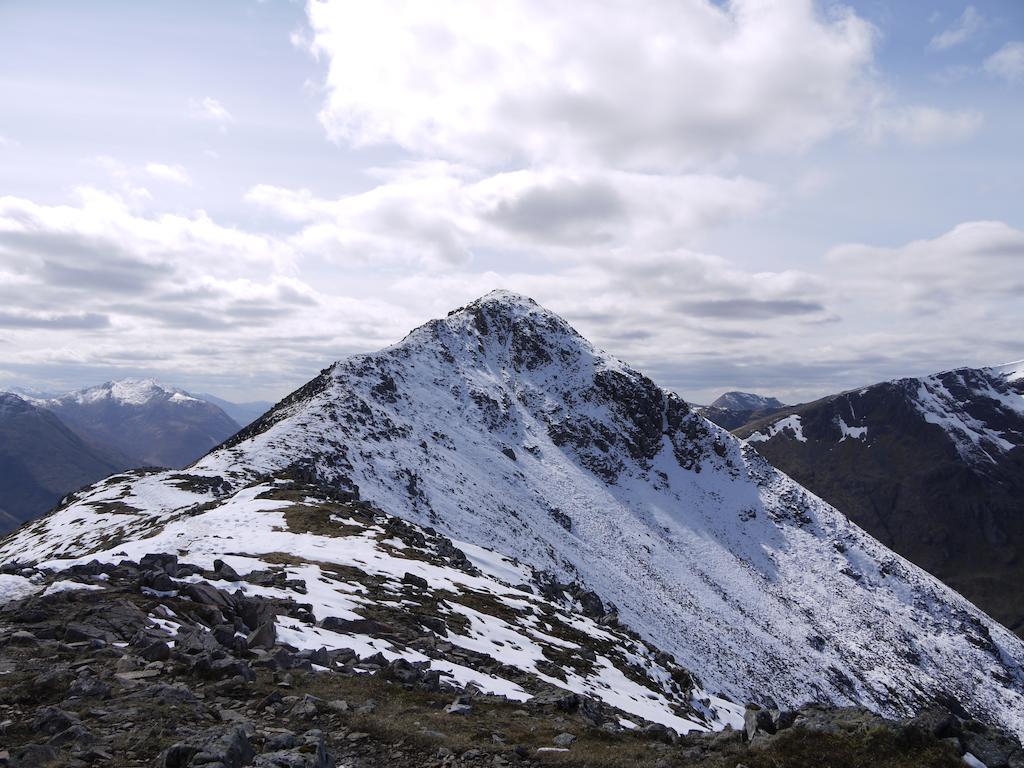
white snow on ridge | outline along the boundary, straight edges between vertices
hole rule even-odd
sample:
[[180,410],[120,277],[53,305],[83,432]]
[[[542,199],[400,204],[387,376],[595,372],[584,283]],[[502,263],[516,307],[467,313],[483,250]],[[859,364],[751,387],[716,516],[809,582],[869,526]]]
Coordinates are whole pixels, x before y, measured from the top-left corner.
[[917,383],[916,391],[912,393],[912,401],[925,420],[944,429],[951,438],[962,458],[969,462],[982,461],[995,462],[993,453],[1011,451],[1015,446],[1002,431],[993,428],[970,412],[971,401],[964,402],[951,392],[944,381],[945,377],[956,377],[957,383],[970,391],[972,400],[983,398],[992,401],[1007,410],[1024,414],[1024,399],[1007,392],[996,390],[989,381],[981,380],[966,382],[958,372],[948,372],[910,381]]
[[49,403],[55,404],[66,403],[88,404],[108,400],[124,405],[137,406],[143,405],[155,399],[164,399],[174,402],[198,401],[183,390],[165,385],[154,379],[145,379],[125,378],[68,393],[57,397],[37,400],[37,403],[45,405]]
[[1024,360],[1017,361],[991,367],[987,369],[998,375],[1000,375],[1009,381],[1014,382],[1024,379]]
[[[345,528],[354,521],[338,517],[339,533],[333,536],[292,532],[282,511],[295,505],[294,501],[263,497],[275,486],[261,483],[239,490],[201,513],[182,516],[172,513],[148,519],[149,529],[105,549],[105,530],[82,543],[102,547],[83,556],[48,560],[41,566],[58,569],[95,559],[102,562],[137,561],[148,552],[187,552],[186,561],[211,570],[214,559],[223,559],[241,574],[272,567],[282,553],[288,554],[287,578],[304,581],[306,591],[300,594],[278,587],[261,587],[242,581],[214,585],[255,595],[297,599],[310,605],[316,618],[362,619],[357,609],[365,605],[384,606],[384,601],[367,597],[363,586],[332,571],[329,565],[339,565],[385,581],[395,609],[417,599],[402,592],[402,582],[408,573],[426,580],[432,593],[485,595],[523,616],[517,623],[449,599],[441,603],[449,614],[467,621],[468,630],[459,630],[463,622],[452,622],[445,641],[496,658],[554,686],[597,698],[631,715],[667,725],[681,732],[742,725],[742,706],[718,699],[698,687],[684,700],[669,692],[669,674],[655,664],[649,651],[623,634],[616,635],[583,615],[569,615],[543,598],[517,589],[493,573],[520,580],[531,575],[514,561],[471,545],[463,545],[486,570],[479,575],[398,554],[382,527],[369,526],[354,532]],[[279,639],[298,648],[351,648],[363,658],[380,652],[388,659],[404,658],[411,662],[427,662],[451,681],[476,683],[483,691],[523,701],[533,696],[516,682],[441,659],[358,632],[338,632],[279,615],[276,624]],[[557,611],[561,621],[589,637],[611,640],[638,670],[649,669],[651,684],[648,688],[627,677],[606,655],[597,656],[594,674],[578,674],[567,668],[565,681],[541,671],[550,665],[544,646],[580,650],[578,645],[549,635],[542,628],[551,611]],[[21,577],[0,576],[0,600],[22,597],[39,589]],[[46,589],[46,594],[72,589],[103,589],[98,585],[59,580]],[[695,707],[695,718],[681,717],[676,710],[680,703]],[[327,501],[308,499],[314,507]],[[202,581],[194,575],[183,581]],[[700,703],[710,697],[712,706]]]

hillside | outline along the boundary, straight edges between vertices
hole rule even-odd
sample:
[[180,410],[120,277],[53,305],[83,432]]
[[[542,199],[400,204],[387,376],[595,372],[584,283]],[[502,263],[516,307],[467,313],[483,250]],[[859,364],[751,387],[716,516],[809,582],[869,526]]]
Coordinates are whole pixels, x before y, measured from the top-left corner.
[[897,379],[792,408],[736,430],[774,465],[848,515],[852,520],[887,545],[934,574],[1019,634],[1024,630],[1024,599],[1017,587],[1024,575],[1024,514],[1024,363],[980,369],[963,368],[920,378]]
[[0,532],[6,532],[54,507],[66,494],[90,484],[119,469],[119,456],[88,446],[54,415],[11,393],[0,393]]

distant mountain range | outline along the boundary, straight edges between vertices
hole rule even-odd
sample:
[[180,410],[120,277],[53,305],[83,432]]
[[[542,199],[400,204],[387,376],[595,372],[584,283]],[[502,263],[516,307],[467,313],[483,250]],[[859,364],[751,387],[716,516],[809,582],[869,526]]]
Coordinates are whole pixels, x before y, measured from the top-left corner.
[[[5,489],[0,504],[0,531],[9,529],[48,510],[66,494],[115,471],[146,466],[178,468],[186,466],[236,432],[241,426],[218,405],[151,379],[123,379],[57,396],[20,390],[20,394],[6,393],[0,413],[0,456],[5,457],[0,468],[0,488]],[[241,412],[250,413],[258,404],[241,404]]]
[[924,377],[897,379],[786,408],[734,430],[778,468],[838,508],[875,537],[949,584],[1014,631],[1024,634],[1024,592],[1018,587],[1024,580],[1024,366],[1024,362],[997,367],[956,369]]
[[172,468],[185,466],[238,430],[239,425],[217,406],[192,396],[183,390],[165,386],[151,379],[124,379],[65,394],[57,398],[34,401],[40,406],[52,412],[85,441],[94,445],[111,446],[125,457],[126,467],[151,466]]

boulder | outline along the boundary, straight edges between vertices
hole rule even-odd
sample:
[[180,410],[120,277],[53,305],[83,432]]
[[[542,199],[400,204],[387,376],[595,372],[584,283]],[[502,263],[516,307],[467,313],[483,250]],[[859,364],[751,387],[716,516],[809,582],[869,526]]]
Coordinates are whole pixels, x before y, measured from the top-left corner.
[[186,768],[194,766],[215,764],[224,768],[240,768],[251,764],[255,756],[255,751],[243,727],[236,726],[226,731],[213,729],[201,733],[185,741],[174,744],[163,754],[161,764],[166,768]]
[[161,640],[155,640],[143,646],[136,651],[140,657],[150,662],[155,661],[165,661],[169,659],[171,654],[170,646],[165,642]]
[[141,570],[161,570],[169,576],[173,577],[177,576],[178,570],[178,557],[172,554],[158,553],[151,553],[143,556],[138,565]]
[[240,581],[241,578],[237,572],[229,565],[222,560],[218,559],[213,562],[215,576],[219,578],[229,581],[235,582]]
[[429,585],[426,579],[406,571],[402,578],[403,583],[422,589],[427,589]]
[[445,712],[449,714],[466,716],[472,713],[472,706],[468,696],[460,696],[453,702],[445,707]]
[[776,733],[776,727],[770,710],[763,709],[755,705],[748,705],[745,712],[744,719],[744,731],[747,741],[751,741],[758,732],[762,732],[772,734]]
[[246,643],[249,648],[261,648],[267,650],[273,648],[276,642],[276,630],[273,621],[269,621],[261,624],[251,633],[246,637]]
[[185,585],[181,590],[181,593],[199,604],[213,606],[226,615],[234,614],[234,606],[230,595],[204,582],[198,582]]
[[675,730],[659,723],[650,723],[640,730],[646,736],[667,744],[675,744],[678,740],[678,735]]
[[36,732],[48,736],[52,736],[73,726],[80,724],[77,717],[56,707],[46,707],[37,711],[36,715],[32,721],[32,729]]

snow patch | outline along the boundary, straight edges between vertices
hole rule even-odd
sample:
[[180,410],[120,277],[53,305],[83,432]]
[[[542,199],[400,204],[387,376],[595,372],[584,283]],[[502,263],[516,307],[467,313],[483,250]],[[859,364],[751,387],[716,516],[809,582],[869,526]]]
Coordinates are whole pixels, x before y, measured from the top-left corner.
[[803,435],[803,430],[800,415],[794,414],[768,425],[763,431],[756,431],[746,438],[746,442],[766,442],[780,433],[788,437],[792,433],[793,438],[800,442],[807,442],[807,438]]

